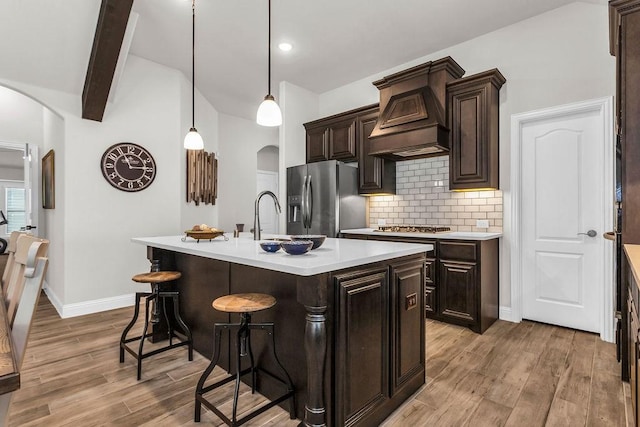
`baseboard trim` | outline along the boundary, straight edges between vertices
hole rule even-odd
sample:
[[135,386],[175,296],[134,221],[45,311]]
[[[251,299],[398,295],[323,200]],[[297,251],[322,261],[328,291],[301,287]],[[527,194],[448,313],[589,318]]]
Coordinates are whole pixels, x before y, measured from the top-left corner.
[[133,306],[135,301],[135,294],[129,294],[106,298],[63,305],[53,291],[47,285],[44,290],[52,304],[56,309],[61,318],[69,318],[121,308]]
[[511,322],[519,323],[520,322],[513,319],[513,316],[512,307],[500,306],[499,309],[499,319]]

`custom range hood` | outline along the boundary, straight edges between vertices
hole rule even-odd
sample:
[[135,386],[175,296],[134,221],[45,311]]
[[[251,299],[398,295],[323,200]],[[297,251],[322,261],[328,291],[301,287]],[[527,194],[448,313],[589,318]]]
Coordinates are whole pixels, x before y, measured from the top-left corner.
[[435,61],[431,61],[385,77],[372,83],[380,90],[380,116],[369,138],[369,154],[393,160],[402,160],[446,154],[449,150],[449,129],[446,124],[446,82],[458,79],[464,74],[464,70],[450,56]]

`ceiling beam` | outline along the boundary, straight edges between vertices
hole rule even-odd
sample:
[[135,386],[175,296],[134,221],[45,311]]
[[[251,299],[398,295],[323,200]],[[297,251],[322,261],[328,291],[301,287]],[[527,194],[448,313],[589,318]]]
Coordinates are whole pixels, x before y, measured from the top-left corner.
[[134,0],[102,0],[101,6],[94,38],[92,50],[89,62],[82,97],[82,118],[91,120],[102,121],[105,109],[127,25]]

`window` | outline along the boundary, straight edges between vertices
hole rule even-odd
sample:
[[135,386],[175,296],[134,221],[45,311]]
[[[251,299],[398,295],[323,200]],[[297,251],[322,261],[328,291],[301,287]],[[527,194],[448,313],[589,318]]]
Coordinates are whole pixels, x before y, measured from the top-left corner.
[[5,199],[7,211],[6,216],[8,221],[6,234],[9,234],[13,231],[17,231],[26,226],[26,207],[25,188],[13,188],[9,187],[5,189]]

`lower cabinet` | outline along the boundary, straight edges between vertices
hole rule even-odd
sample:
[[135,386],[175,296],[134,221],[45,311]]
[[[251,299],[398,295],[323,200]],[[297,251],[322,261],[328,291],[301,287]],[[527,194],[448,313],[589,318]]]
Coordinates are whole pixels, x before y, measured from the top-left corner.
[[[388,269],[380,269],[364,270],[335,276],[338,296],[336,331],[338,349],[336,361],[337,381],[336,409],[339,425],[351,425],[367,417],[389,398],[389,304]],[[378,375],[370,375],[374,371]]]
[[425,369],[425,334],[423,286],[424,268],[424,261],[418,262],[412,261],[407,263],[391,264],[391,332],[393,355],[391,360],[392,382],[392,395],[396,393],[404,384],[418,375],[424,375]]
[[360,425],[364,426],[377,425],[396,407],[406,400],[424,380],[425,370],[425,324],[423,315],[424,303],[422,296],[424,284],[424,257],[398,261],[389,267],[374,267],[334,275],[336,294],[335,332],[337,344],[335,366],[336,395],[331,397],[335,403],[337,425],[344,426]]
[[440,262],[440,281],[441,285],[440,300],[440,315],[454,322],[459,321],[466,323],[475,323],[477,321],[476,274],[476,263],[464,263],[444,260]]
[[632,273],[629,273],[628,280],[629,285],[627,301],[628,341],[629,379],[631,395],[632,411],[635,421],[635,425],[638,425],[640,411],[638,407],[638,381],[640,374],[638,371],[640,354],[640,322],[638,318],[638,288],[637,283]]
[[425,265],[425,313],[436,313],[438,308],[437,301],[437,291],[435,278],[436,276],[436,259],[432,258],[427,258]]
[[[369,240],[393,241],[430,244],[434,246],[434,250],[427,253],[424,269],[425,290],[424,295],[424,315],[428,318],[468,327],[478,333],[484,333],[499,317],[499,239],[479,240],[432,239],[392,236],[366,235]],[[362,239],[364,235],[346,234],[342,237]]]
[[437,278],[438,298],[438,309],[434,314],[427,313],[427,317],[468,327],[478,333],[484,333],[499,316],[499,266],[498,239],[477,241],[449,240],[438,240],[438,274]]

